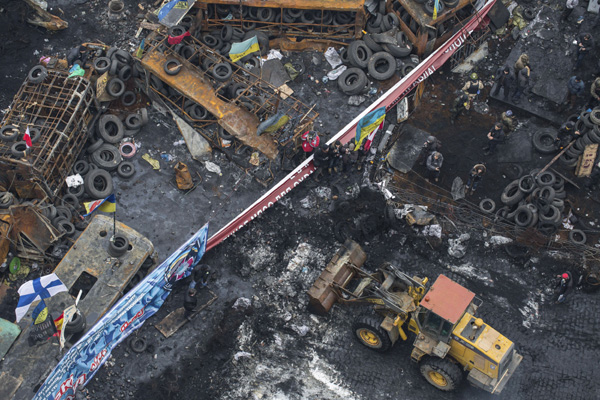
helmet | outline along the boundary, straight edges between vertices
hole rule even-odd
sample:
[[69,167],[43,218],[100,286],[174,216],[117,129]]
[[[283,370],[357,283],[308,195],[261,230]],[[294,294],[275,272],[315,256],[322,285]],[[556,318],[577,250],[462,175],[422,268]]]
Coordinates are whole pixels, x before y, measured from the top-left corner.
[[562,276],[563,279],[569,279],[569,274],[567,273],[563,273]]
[[428,135],[427,142],[431,143],[435,142],[436,138],[434,136],[430,135],[429,137]]
[[565,124],[565,128],[571,130],[569,129],[573,129],[575,127],[575,123],[573,121],[569,121]]
[[506,112],[506,116],[510,117],[511,115],[512,117],[513,113],[511,110],[507,110]]
[[477,80],[478,78],[478,77],[477,73],[473,72],[472,74],[471,72],[470,78],[473,80]]

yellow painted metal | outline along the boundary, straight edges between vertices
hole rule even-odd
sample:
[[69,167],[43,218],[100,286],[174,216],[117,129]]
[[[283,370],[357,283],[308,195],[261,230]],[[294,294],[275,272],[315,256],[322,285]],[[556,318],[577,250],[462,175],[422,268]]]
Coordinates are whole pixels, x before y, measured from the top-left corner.
[[213,115],[218,118],[218,123],[227,131],[245,144],[258,149],[270,159],[274,159],[278,153],[277,144],[267,135],[260,136],[256,134],[259,121],[257,116],[234,104],[221,100],[215,92],[211,84],[203,79],[199,72],[194,69],[188,61],[181,59],[182,67],[177,75],[168,75],[164,70],[164,65],[167,60],[165,55],[157,51],[149,51],[141,61],[144,68],[156,76],[171,87],[202,106]]
[[400,335],[400,336],[405,342],[408,338],[405,332],[400,325],[399,327],[398,325],[398,331]]
[[370,330],[364,328],[359,331],[359,335],[361,339],[362,340],[367,344],[370,346],[374,347],[379,346],[380,342],[379,337],[374,333]]
[[435,371],[430,371],[429,370],[428,375],[431,381],[436,385],[440,387],[445,387],[449,384],[445,377],[441,374]]

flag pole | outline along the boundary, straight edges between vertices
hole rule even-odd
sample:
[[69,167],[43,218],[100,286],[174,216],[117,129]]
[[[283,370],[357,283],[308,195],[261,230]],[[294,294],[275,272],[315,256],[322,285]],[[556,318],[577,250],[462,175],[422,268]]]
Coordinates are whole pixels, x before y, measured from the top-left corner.
[[[115,211],[113,213],[113,241],[116,235],[116,208],[115,206]],[[116,197],[115,199],[115,205],[116,203]]]

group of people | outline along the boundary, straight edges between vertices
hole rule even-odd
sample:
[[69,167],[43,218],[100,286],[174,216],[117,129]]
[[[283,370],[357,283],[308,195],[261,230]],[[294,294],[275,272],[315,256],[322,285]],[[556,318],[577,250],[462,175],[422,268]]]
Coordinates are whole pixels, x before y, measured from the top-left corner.
[[325,170],[329,174],[341,172],[344,173],[354,168],[361,170],[368,154],[363,145],[356,149],[354,140],[344,145],[338,140],[331,145],[321,144],[319,135],[313,131],[307,131],[301,136],[302,142],[302,148],[306,158],[314,154],[313,162],[316,169],[314,178],[318,183]]
[[510,93],[514,91],[511,99],[515,104],[519,104],[521,96],[526,88],[530,86],[531,72],[531,68],[528,54],[522,53],[512,68],[508,65],[498,68],[495,77],[496,85],[492,94],[494,96],[498,96],[502,88],[504,101],[508,101]]

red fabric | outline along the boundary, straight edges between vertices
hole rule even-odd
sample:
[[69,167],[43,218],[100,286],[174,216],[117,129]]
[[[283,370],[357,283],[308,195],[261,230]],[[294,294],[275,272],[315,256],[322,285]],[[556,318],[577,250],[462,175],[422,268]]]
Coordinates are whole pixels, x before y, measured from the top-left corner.
[[27,128],[25,133],[23,137],[24,142],[25,141],[27,148],[30,148],[32,145],[31,136],[30,138],[29,128]]
[[[332,143],[337,140],[344,144],[354,139],[356,126],[360,119],[370,112],[383,106],[388,110],[394,106],[423,81],[440,68],[452,55],[458,49],[463,45],[466,39],[479,24],[497,0],[490,0],[482,8],[464,27],[401,80],[328,141]],[[208,240],[206,250],[209,250],[242,228],[251,221],[256,218],[303,181],[315,170],[312,160],[312,155],[293,171],[274,186],[249,207],[231,221]]]
[[302,140],[302,149],[306,152],[311,152],[316,148],[318,147],[320,143],[320,139],[318,135],[315,135],[309,142],[309,132],[311,131],[307,131],[301,136]]
[[185,37],[190,36],[190,35],[189,31],[186,31],[185,33],[179,36],[174,36],[176,37],[169,36],[168,39],[168,43],[171,45],[175,45],[180,43]]

